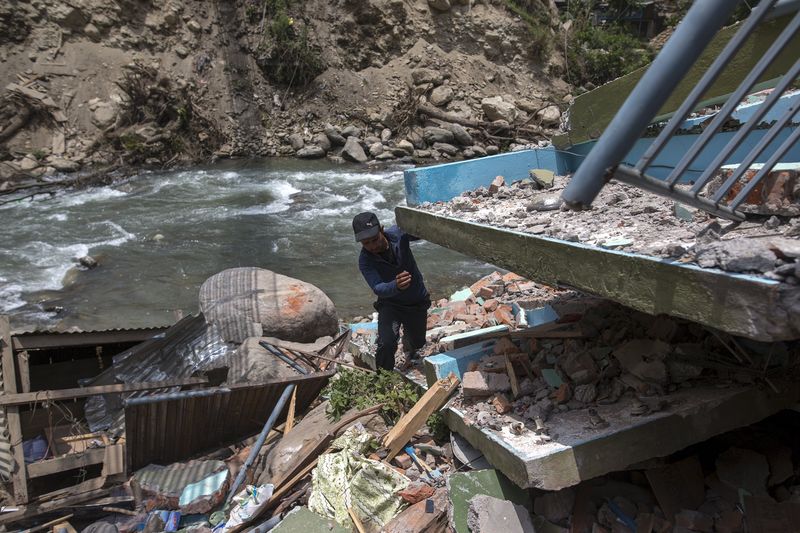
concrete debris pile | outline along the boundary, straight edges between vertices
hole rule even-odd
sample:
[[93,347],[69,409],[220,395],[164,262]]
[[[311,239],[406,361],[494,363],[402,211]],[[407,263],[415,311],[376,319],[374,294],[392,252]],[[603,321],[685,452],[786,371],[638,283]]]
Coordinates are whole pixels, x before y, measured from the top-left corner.
[[493,272],[479,280],[469,287],[456,292],[448,299],[439,299],[430,310],[427,323],[429,342],[437,343],[442,338],[478,328],[486,328],[496,326],[506,326],[510,329],[527,326],[527,318],[520,313],[524,307],[537,307],[537,303],[576,295],[575,291],[552,289],[525,279],[514,273]]
[[538,492],[533,499],[534,520],[545,519],[556,527],[547,531],[606,532],[621,531],[664,532],[703,532],[734,533],[746,531],[768,533],[800,530],[800,520],[796,464],[792,459],[797,447],[785,427],[777,432],[783,434],[782,439],[776,435],[776,427],[766,427],[787,423],[787,418],[766,420],[762,425],[726,434],[673,457],[654,460],[637,468],[584,482],[576,486],[553,492]]
[[758,212],[745,222],[730,222],[664,198],[644,192],[637,188],[612,181],[603,188],[590,211],[571,211],[562,206],[560,194],[570,178],[544,170],[530,170],[530,177],[509,184],[499,175],[490,186],[466,192],[448,202],[426,203],[419,207],[436,214],[528,233],[610,249],[640,253],[727,271],[750,273],[798,285],[797,259],[800,254],[800,219],[794,218],[800,209],[800,172],[793,168],[773,172],[759,190],[761,195],[748,201],[749,210]]
[[670,410],[671,393],[705,384],[717,387],[737,387],[761,383],[769,387],[769,376],[785,371],[790,365],[791,354],[797,347],[790,343],[763,344],[724,336],[692,323],[664,316],[653,317],[607,301],[583,300],[583,312],[569,317],[581,334],[580,338],[532,338],[512,340],[511,336],[500,337],[489,349],[474,354],[463,377],[461,396],[455,400],[455,405],[463,409],[469,422],[508,435],[536,434],[538,442],[543,444],[558,438],[561,431],[573,431],[574,416],[560,429],[563,413],[580,410],[586,430],[603,429],[609,424],[598,410],[616,403],[615,416],[636,418]]

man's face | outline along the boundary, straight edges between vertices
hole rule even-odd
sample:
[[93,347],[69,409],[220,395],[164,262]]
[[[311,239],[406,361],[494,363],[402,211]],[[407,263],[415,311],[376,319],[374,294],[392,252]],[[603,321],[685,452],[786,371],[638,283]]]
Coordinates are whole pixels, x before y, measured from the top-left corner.
[[360,241],[364,249],[371,253],[375,254],[379,254],[386,251],[388,248],[388,241],[384,235],[382,226],[381,231],[373,237],[366,239]]

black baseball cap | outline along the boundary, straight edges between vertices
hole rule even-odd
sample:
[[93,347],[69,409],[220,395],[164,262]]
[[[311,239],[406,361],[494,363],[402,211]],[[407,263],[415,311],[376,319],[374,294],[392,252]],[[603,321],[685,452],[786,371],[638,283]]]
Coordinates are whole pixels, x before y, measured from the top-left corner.
[[380,232],[380,224],[376,214],[369,212],[364,212],[355,216],[352,223],[355,239],[357,242],[374,237]]

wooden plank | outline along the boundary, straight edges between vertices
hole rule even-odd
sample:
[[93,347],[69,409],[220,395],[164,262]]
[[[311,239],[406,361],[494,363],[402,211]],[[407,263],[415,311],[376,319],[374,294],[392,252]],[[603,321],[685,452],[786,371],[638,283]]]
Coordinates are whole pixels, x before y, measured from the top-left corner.
[[520,394],[520,387],[513,364],[510,357],[506,353],[505,360],[506,370],[510,381],[512,392],[514,399],[519,398]]
[[[8,426],[11,449],[15,464],[12,473],[12,479],[15,502],[19,504],[26,504],[29,500],[27,482],[20,417],[18,406],[6,407],[6,418]],[[2,345],[2,366],[4,393],[0,399],[4,399],[9,395],[16,393],[16,375],[13,352],[11,345],[10,325],[7,316],[0,316],[0,341]]]
[[289,433],[293,427],[295,418],[296,400],[297,388],[295,387],[292,392],[287,414],[284,433],[285,434]]
[[38,531],[49,529],[50,527],[67,521],[73,517],[72,513],[64,516],[25,530],[21,533],[34,533]]
[[29,361],[29,356],[27,351],[21,351],[17,356],[17,362],[20,376],[21,388],[23,393],[28,393],[31,389]]
[[206,378],[187,378],[185,379],[159,382],[124,384],[105,385],[56,390],[39,391],[15,394],[8,394],[0,398],[0,406],[16,406],[34,402],[47,402],[74,399],[103,394],[125,393],[183,386],[202,385],[208,383]]
[[106,448],[97,448],[78,453],[74,453],[33,463],[27,464],[27,473],[30,478],[36,478],[91,465],[103,463],[106,452]]
[[456,389],[460,381],[452,372],[447,378],[441,379],[431,386],[409,412],[405,414],[383,439],[383,445],[390,450],[385,460],[389,461],[409,442],[411,438],[426,422],[429,416],[444,405],[452,392]]
[[348,506],[347,511],[352,521],[359,533],[365,533],[365,529],[361,521],[350,506],[349,508]]

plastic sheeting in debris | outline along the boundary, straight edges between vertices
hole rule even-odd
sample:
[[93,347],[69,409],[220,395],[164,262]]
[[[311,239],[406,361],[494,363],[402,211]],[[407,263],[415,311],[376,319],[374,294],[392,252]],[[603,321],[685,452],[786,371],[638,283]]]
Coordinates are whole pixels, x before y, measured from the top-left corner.
[[376,529],[384,526],[405,507],[405,503],[396,493],[408,486],[410,480],[385,464],[365,457],[372,446],[372,437],[360,423],[350,428],[330,445],[336,452],[320,455],[317,466],[312,475],[312,490],[308,503],[309,509],[321,515],[333,518],[341,524],[351,524],[347,508],[352,510],[369,529]]
[[[160,335],[137,345],[115,356],[113,365],[87,385],[106,385],[120,383],[145,383],[187,378],[197,371],[208,370],[227,366],[232,349],[221,336],[217,326],[206,324],[203,314],[185,317]],[[103,395],[89,398],[86,403],[85,413],[92,432],[106,430],[115,435],[122,434],[124,422],[121,395]],[[162,389],[134,393],[128,397],[144,396],[178,389]]]

